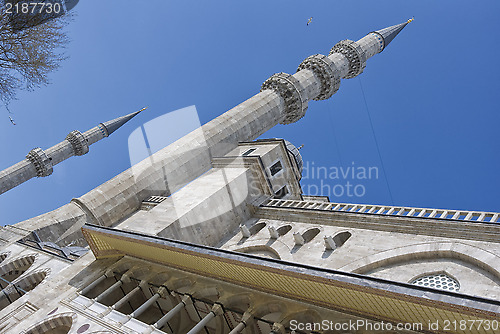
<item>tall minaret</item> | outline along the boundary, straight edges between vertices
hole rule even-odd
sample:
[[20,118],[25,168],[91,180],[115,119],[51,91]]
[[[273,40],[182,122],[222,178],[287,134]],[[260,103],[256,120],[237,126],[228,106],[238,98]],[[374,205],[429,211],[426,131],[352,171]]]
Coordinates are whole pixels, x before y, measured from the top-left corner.
[[63,141],[46,150],[39,148],[34,148],[26,155],[26,159],[0,172],[0,194],[1,194],[19,185],[34,177],[45,177],[51,175],[53,171],[53,166],[73,156],[80,156],[89,152],[89,146],[110,135],[120,127],[146,108],[144,108],[138,111],[98,125],[95,127],[83,133],[77,130],[70,132]]
[[295,74],[278,73],[273,75],[263,83],[260,92],[216,118],[164,148],[120,174],[78,198],[74,198],[70,203],[50,213],[16,224],[20,228],[31,230],[54,224],[76,224],[68,221],[68,217],[78,217],[79,225],[88,222],[105,226],[110,226],[139,209],[143,200],[152,195],[168,196],[212,168],[211,157],[221,157],[231,151],[242,141],[252,141],[279,123],[286,124],[295,122],[304,116],[310,100],[324,100],[332,96],[338,89],[342,78],[352,78],[362,73],[368,59],[383,50],[411,20],[406,22],[370,33],[358,41],[344,40],[333,46],[328,56],[318,54],[306,58],[299,66]]

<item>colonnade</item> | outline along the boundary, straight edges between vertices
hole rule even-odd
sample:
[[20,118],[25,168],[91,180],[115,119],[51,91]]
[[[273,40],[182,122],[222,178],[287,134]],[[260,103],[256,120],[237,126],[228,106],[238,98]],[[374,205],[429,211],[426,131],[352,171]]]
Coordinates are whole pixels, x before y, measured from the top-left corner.
[[[189,278],[169,277],[163,282],[158,282],[152,274],[135,277],[135,271],[131,269],[120,272],[109,270],[81,288],[79,294],[88,298],[94,303],[99,303],[108,307],[103,315],[113,311],[120,311],[125,315],[122,325],[127,326],[128,322],[134,319],[145,322],[151,329],[151,333],[158,329],[168,333],[181,333],[194,334],[198,333],[217,334],[236,334],[248,329],[243,333],[255,333],[284,334],[288,322],[280,323],[284,318],[285,306],[269,308],[267,302],[263,300],[256,302],[246,295],[239,296],[232,293],[225,293],[220,286],[212,286],[197,282]],[[150,315],[160,310],[161,315],[154,318]],[[134,300],[134,305],[129,303]]]

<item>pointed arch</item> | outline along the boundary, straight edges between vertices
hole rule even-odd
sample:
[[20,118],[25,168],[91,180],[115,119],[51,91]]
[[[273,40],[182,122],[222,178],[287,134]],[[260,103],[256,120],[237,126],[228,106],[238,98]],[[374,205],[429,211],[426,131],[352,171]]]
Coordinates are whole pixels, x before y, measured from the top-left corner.
[[[250,333],[269,333],[271,330],[271,326],[268,322],[275,322],[279,321],[287,311],[287,305],[280,301],[276,300],[272,300],[266,302],[264,301],[257,303],[254,308],[254,313],[253,315],[257,320],[250,323],[249,329],[251,329]],[[267,321],[267,322],[263,321],[257,319],[263,319]]]
[[37,253],[34,253],[27,255],[14,259],[7,263],[1,266],[0,267],[0,275],[4,275],[9,272],[14,270],[18,270],[20,268],[29,268],[35,261],[38,255]]
[[277,230],[277,231],[280,237],[281,236],[282,236],[286,234],[292,229],[291,225],[284,225],[280,227]]
[[352,235],[350,232],[346,231],[338,233],[332,238],[337,248],[341,247]]
[[45,280],[45,279],[50,273],[50,269],[42,269],[20,278],[13,282],[15,286],[20,288],[27,292],[31,291],[32,290]]
[[257,318],[263,318],[267,315],[270,314],[279,313],[284,314],[287,310],[287,305],[281,301],[276,300],[272,300],[268,302],[261,302],[256,305],[255,306],[254,316]]
[[456,292],[460,290],[460,284],[458,280],[454,277],[445,271],[437,271],[432,272],[427,272],[419,275],[409,280],[410,285],[411,284],[442,290]]
[[302,234],[303,240],[304,238],[304,243],[307,243],[311,241],[320,233],[320,229],[318,228],[310,228]]
[[[148,278],[145,276],[140,277],[134,275],[134,277],[139,279],[146,280],[150,283],[158,285],[162,285],[163,284],[172,278],[172,274],[168,272],[162,271],[164,272],[159,272]],[[144,271],[144,275],[151,275],[151,272]]]
[[7,282],[12,282],[18,278],[22,275],[32,266],[35,261],[38,254],[34,253],[32,254],[26,255],[13,260],[1,266],[0,267],[0,287],[5,288],[9,283]]
[[241,320],[241,318],[245,311],[249,309],[252,302],[251,293],[244,292],[224,298],[221,302],[224,306],[224,314],[216,318],[217,325],[215,333],[220,334],[229,333],[235,325],[236,326]]
[[[122,273],[122,275],[118,274],[121,272],[116,271],[115,277],[119,279],[123,277],[123,275],[136,280],[145,281],[150,281],[153,277],[157,277],[156,278],[155,282],[162,280],[163,275],[158,274],[153,272],[152,267],[143,263],[142,265],[134,266]],[[159,285],[164,282],[163,280]],[[167,273],[162,273],[165,274]]]
[[[262,249],[268,250],[272,253],[276,253],[279,257],[278,259],[289,261],[293,261],[292,255],[290,253],[291,249],[287,243],[282,240],[278,239],[274,239],[270,240],[266,238],[257,238],[255,239],[251,239],[245,243],[245,247],[241,247],[241,245],[236,242],[226,245],[227,249],[234,251],[243,253],[252,254],[252,251],[247,251],[254,247],[259,247]],[[254,250],[254,254],[256,253]],[[253,249],[256,250],[256,248]]]
[[44,269],[19,278],[14,281],[3,289],[0,295],[0,310],[1,310],[14,302],[22,296],[37,287],[45,278],[51,271],[48,269]]
[[110,270],[111,272],[116,273],[123,274],[128,271],[134,268],[135,264],[134,262],[128,259],[124,259],[120,261],[119,261],[112,266]]
[[417,259],[425,259],[448,258],[457,259],[473,265],[487,271],[500,281],[500,257],[493,253],[474,246],[457,242],[442,242],[440,243],[425,243],[405,246],[384,251],[368,256],[352,262],[338,269],[340,270],[357,273],[364,274],[381,267],[400,263]]
[[26,330],[20,333],[23,334],[66,334],[70,331],[73,324],[76,320],[77,315],[72,312],[66,312],[68,313],[63,313],[50,317]]

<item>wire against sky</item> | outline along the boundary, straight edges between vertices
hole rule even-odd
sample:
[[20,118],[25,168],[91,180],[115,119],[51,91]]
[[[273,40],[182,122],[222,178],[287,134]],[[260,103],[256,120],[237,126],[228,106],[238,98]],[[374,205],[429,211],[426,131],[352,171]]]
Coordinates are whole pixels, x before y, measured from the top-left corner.
[[375,133],[372,121],[367,102],[362,84],[361,79],[362,78],[358,77],[364,102],[369,120],[369,121],[376,146],[378,154],[381,164],[388,191],[390,196],[391,204],[394,205],[394,202],[391,190],[388,181],[387,175],[381,155],[377,139]]

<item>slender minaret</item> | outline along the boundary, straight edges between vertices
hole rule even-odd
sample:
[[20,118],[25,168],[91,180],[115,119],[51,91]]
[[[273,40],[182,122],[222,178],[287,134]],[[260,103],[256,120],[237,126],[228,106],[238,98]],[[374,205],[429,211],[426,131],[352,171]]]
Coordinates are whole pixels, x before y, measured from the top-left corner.
[[273,75],[263,83],[260,92],[216,118],[164,148],[120,174],[78,198],[74,198],[70,203],[50,213],[16,224],[20,228],[31,230],[55,224],[68,225],[76,223],[68,221],[68,217],[78,217],[78,225],[87,222],[104,226],[110,226],[139,209],[143,200],[153,195],[168,196],[207,171],[211,168],[211,157],[222,157],[237,146],[239,142],[254,140],[279,123],[286,124],[296,122],[304,116],[310,100],[324,100],[332,96],[338,89],[342,78],[352,78],[362,73],[366,65],[367,59],[384,50],[394,38],[411,20],[406,22],[370,33],[358,41],[344,40],[333,46],[328,56],[318,54],[306,58],[299,66],[295,74],[278,73]]
[[77,130],[71,132],[66,136],[65,140],[46,150],[39,148],[34,148],[29,152],[24,160],[0,172],[0,194],[1,194],[19,185],[34,177],[45,177],[51,175],[53,171],[53,166],[73,156],[80,156],[89,152],[89,146],[110,135],[120,127],[146,108],[144,108],[138,111],[98,125],[95,127],[83,133]]

